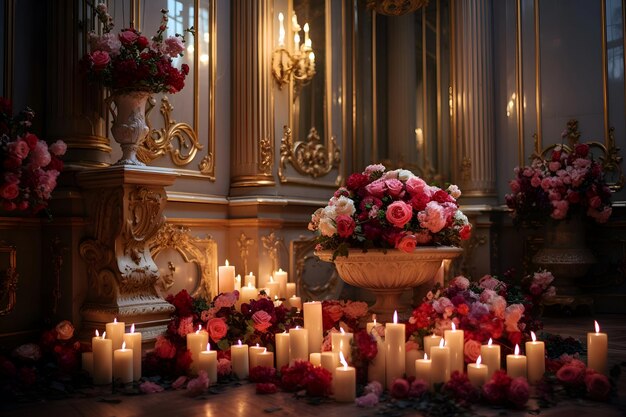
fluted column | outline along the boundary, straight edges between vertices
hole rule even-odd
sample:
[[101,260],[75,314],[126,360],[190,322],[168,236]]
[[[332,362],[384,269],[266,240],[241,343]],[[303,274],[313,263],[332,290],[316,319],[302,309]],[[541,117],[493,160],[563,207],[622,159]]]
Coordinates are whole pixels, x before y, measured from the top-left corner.
[[233,75],[232,104],[231,188],[243,187],[274,185],[273,166],[274,142],[272,84],[271,65],[272,43],[272,0],[235,0],[231,2],[232,18],[232,57]]
[[493,85],[492,0],[463,0],[453,2],[453,18],[454,78],[453,93],[455,97],[454,104],[454,127],[456,147],[456,160],[454,161],[456,170],[456,180],[462,187],[464,197],[470,198],[477,203],[489,203],[495,196],[495,162]]

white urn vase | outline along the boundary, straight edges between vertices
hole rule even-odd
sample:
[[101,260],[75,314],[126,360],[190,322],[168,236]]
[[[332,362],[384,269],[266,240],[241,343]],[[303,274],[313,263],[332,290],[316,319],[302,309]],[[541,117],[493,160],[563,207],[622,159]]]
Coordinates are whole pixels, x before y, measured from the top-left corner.
[[116,142],[120,144],[122,152],[122,158],[114,164],[116,165],[131,165],[144,166],[145,164],[137,159],[137,150],[148,133],[149,129],[145,121],[146,105],[147,101],[151,94],[145,91],[131,91],[127,92],[118,92],[113,95],[111,100],[115,106],[108,106],[113,118],[111,130],[113,136]]

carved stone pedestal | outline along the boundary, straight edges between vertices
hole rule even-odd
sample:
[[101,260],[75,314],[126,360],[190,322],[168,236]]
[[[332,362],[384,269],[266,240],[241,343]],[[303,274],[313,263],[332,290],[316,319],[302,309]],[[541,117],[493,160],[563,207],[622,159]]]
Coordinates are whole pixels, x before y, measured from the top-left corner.
[[166,169],[125,165],[80,172],[79,183],[83,189],[91,223],[87,236],[80,244],[80,254],[87,264],[89,284],[87,297],[82,309],[83,323],[82,337],[92,336],[95,329],[104,330],[105,324],[115,318],[129,325],[134,322],[143,335],[143,340],[153,340],[164,328],[174,307],[159,296],[154,286],[160,273],[150,253],[149,242],[166,220],[163,213],[167,198],[164,187],[174,184],[176,172]]

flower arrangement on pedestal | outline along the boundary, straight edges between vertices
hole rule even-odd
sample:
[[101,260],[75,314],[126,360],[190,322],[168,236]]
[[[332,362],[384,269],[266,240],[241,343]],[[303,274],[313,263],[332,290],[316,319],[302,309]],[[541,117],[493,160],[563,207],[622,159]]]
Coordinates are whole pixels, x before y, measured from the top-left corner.
[[410,171],[401,169],[388,171],[382,164],[368,166],[363,173],[355,173],[349,176],[344,187],[340,187],[334,194],[327,206],[316,210],[308,226],[309,230],[319,232],[317,251],[329,249],[334,251],[334,256],[346,256],[349,248],[361,248],[365,250],[375,248],[395,248],[405,252],[412,252],[417,246],[436,245],[458,245],[460,240],[469,239],[471,232],[471,226],[467,218],[458,207],[457,199],[462,194],[457,186],[451,185],[445,190],[435,186],[431,186]]
[[10,211],[27,211],[31,213],[37,213],[46,207],[53,191],[57,184],[57,179],[63,168],[63,163],[60,158],[66,151],[66,145],[61,139],[50,145],[29,131],[35,114],[28,107],[13,118],[11,103],[6,99],[0,97],[0,162],[2,169],[2,175],[0,179],[0,203],[3,210]]

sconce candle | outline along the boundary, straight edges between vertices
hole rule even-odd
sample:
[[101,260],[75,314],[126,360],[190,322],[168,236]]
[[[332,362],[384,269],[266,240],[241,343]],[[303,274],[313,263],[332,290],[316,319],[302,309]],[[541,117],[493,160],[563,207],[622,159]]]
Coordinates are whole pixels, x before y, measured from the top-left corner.
[[488,379],[491,379],[493,373],[501,367],[501,351],[499,345],[493,343],[492,339],[490,338],[487,345],[481,345],[481,356],[484,363],[488,369]]
[[516,344],[515,348],[514,355],[509,354],[506,358],[507,368],[507,374],[512,378],[521,376],[527,378],[527,359],[525,355],[519,355],[519,345]]
[[525,351],[527,358],[527,367],[528,383],[534,384],[541,380],[545,372],[545,346],[543,341],[536,341],[536,335],[532,330],[531,332],[532,341],[527,341],[525,344]]
[[133,351],[133,379],[136,381],[141,378],[141,370],[142,348],[142,334],[139,332],[135,332],[135,324],[133,323],[130,329],[130,333],[125,333],[123,336],[123,340],[126,344],[127,347]]
[[602,374],[606,374],[607,368],[607,360],[608,338],[607,333],[600,333],[600,327],[597,321],[594,321],[595,329],[595,333],[588,333],[587,335],[588,367],[593,369]]
[[235,267],[230,265],[227,259],[224,266],[218,266],[218,289],[220,293],[230,292],[234,291],[235,273]]
[[279,24],[279,34],[278,47],[280,48],[284,48],[285,44],[285,35],[284,20],[284,16],[282,12],[278,14]]

